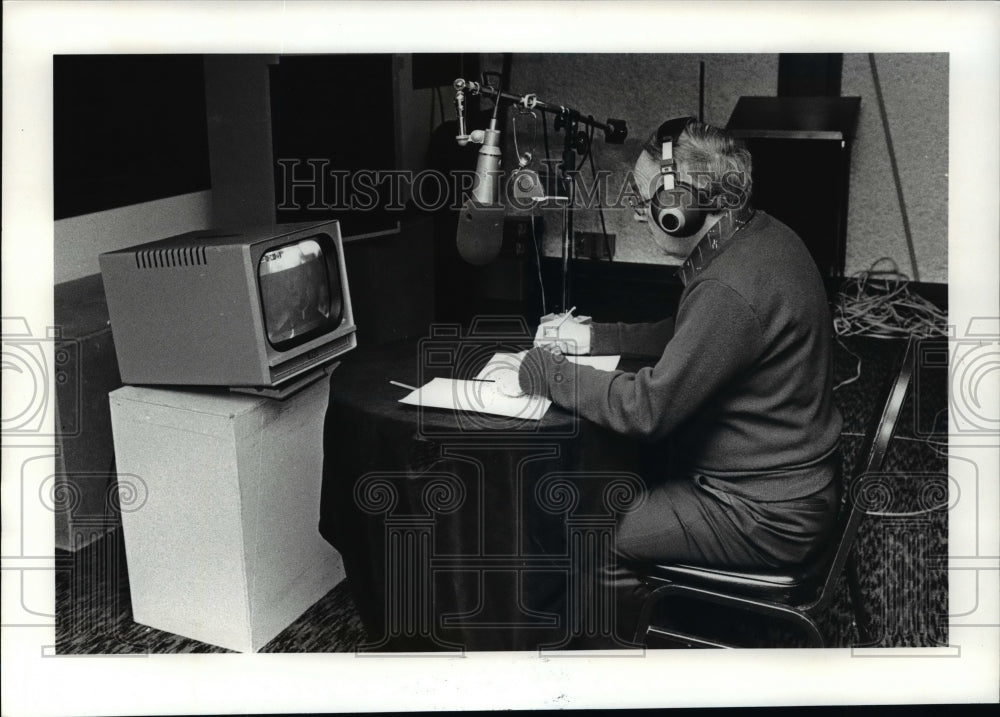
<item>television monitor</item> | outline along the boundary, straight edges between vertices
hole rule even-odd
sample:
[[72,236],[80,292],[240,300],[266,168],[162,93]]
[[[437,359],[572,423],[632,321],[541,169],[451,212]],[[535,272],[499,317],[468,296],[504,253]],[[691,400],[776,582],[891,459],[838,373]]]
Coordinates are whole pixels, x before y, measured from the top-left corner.
[[317,377],[337,357],[358,345],[338,221],[242,229],[197,231],[103,254],[99,258],[121,377],[124,383],[227,387],[239,391],[284,397]]

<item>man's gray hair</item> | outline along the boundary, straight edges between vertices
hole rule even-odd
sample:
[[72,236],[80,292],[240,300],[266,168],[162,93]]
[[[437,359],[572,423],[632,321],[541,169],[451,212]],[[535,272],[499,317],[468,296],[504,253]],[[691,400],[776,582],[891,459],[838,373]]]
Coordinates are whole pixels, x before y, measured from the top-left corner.
[[[681,180],[695,187],[704,188],[714,184],[713,194],[720,191],[732,197],[740,197],[738,204],[742,206],[750,199],[752,187],[752,157],[742,142],[720,128],[692,120],[681,134],[674,146],[673,153]],[[644,149],[658,162],[661,157],[661,149],[653,133]]]

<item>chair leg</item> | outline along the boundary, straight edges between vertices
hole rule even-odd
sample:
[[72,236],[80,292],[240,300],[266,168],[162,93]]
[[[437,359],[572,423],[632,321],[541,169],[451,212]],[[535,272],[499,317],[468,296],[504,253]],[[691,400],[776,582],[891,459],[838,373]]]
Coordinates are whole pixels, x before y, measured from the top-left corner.
[[645,599],[640,610],[635,632],[632,638],[632,644],[645,645],[647,640],[647,636],[649,629],[653,610],[655,606],[659,601],[660,596],[659,591],[655,590]]
[[860,588],[860,583],[857,564],[854,551],[849,554],[845,567],[845,570],[850,598],[853,609],[860,644],[864,645],[871,644],[874,640],[870,628],[871,619],[865,607]]
[[[679,592],[670,586],[662,586],[654,591],[645,601],[641,610],[634,643],[646,645],[649,634],[660,638],[685,643],[689,647],[705,647],[724,648],[737,646],[701,638],[652,625],[652,614],[655,607],[662,599],[668,596],[688,592],[682,588]],[[811,615],[794,609],[781,608],[762,611],[758,609],[753,612],[760,614],[769,614],[773,618],[800,628],[807,638],[811,647],[826,648],[826,640],[818,625]],[[737,608],[731,601],[723,600],[721,604]],[[743,609],[747,609],[744,603]]]
[[816,622],[810,616],[800,612],[792,611],[788,611],[783,616],[785,620],[804,628],[804,631],[809,639],[812,647],[816,647],[821,648],[826,647],[826,641]]

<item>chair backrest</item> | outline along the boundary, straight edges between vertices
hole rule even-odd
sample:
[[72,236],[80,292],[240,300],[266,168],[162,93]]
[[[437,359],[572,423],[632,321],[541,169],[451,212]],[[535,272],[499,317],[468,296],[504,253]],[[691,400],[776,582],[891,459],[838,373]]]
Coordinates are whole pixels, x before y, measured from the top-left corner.
[[900,410],[906,395],[913,374],[917,340],[912,336],[908,342],[894,382],[889,386],[878,422],[867,430],[853,478],[846,487],[844,499],[845,503],[840,515],[836,533],[834,551],[824,583],[814,602],[819,603],[830,597],[852,549],[866,509],[861,498],[868,478],[882,470],[890,442],[894,434]]

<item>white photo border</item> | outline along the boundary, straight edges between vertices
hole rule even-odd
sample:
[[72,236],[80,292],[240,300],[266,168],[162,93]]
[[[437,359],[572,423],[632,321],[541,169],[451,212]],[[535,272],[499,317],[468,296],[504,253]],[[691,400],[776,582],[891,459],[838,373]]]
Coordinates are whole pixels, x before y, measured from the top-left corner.
[[[4,2],[3,82],[3,315],[25,317],[31,326],[52,326],[52,55],[80,53],[215,53],[501,51],[620,52],[948,52],[950,72],[949,231],[950,322],[962,330],[974,316],[1000,316],[998,281],[1000,76],[997,3],[739,2],[671,3],[633,2],[350,2],[39,2]],[[950,639],[961,651],[892,651],[862,658],[849,650],[679,651],[649,654],[645,659],[557,658],[517,654],[478,654],[446,659],[358,659],[352,655],[156,655],[140,658],[46,656],[44,646],[55,644],[51,627],[3,629],[3,695],[7,714],[250,713],[461,709],[914,703],[994,701],[997,696],[1000,623],[996,523],[985,523],[978,536],[986,554],[981,562],[985,624],[950,628]],[[22,522],[16,512],[24,452],[3,438],[3,603],[5,616],[20,600],[15,572],[45,554],[24,547],[52,545],[52,521]],[[997,521],[997,454],[980,450],[966,454],[992,482],[983,488],[981,514]],[[963,460],[961,445],[952,454]]]

